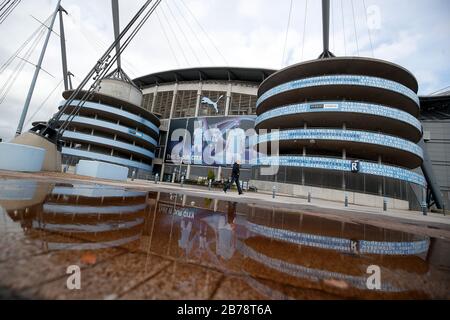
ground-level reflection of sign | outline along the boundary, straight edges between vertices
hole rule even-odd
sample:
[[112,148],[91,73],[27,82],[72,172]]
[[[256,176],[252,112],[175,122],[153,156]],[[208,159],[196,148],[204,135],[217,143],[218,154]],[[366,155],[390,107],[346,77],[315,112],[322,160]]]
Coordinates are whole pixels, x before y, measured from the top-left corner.
[[359,245],[357,240],[350,240],[350,251],[356,254],[360,253],[359,252]]
[[169,205],[160,203],[160,212],[171,215],[179,216],[180,217],[194,219],[195,217],[195,213],[196,209],[194,208],[177,208],[172,205]]

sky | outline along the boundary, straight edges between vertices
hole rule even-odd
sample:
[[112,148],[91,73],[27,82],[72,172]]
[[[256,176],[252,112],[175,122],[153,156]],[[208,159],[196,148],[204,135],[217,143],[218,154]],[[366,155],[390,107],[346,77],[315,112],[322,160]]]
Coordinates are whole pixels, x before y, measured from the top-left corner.
[[[160,71],[201,66],[229,66],[279,69],[288,65],[317,58],[322,49],[321,0],[163,0],[123,54],[122,61],[123,69],[133,78]],[[392,61],[411,71],[417,78],[419,85],[419,94],[426,95],[450,86],[450,0],[331,0],[330,49],[337,56],[365,56]],[[61,5],[69,12],[64,17],[64,23],[68,56],[68,69],[74,74],[73,85],[79,84],[113,40],[111,0],[62,0]],[[57,18],[49,44],[38,80],[27,116],[25,130],[29,129],[32,121],[49,119],[57,110],[63,88],[59,32],[59,22]],[[21,60],[16,58],[8,68],[0,73],[0,111],[0,138],[7,142],[14,136],[35,68],[31,63],[36,63],[43,43],[42,38],[21,71],[3,99],[2,95],[6,90],[7,80],[14,77],[14,72]],[[45,21],[54,10],[57,0],[23,0],[4,22],[0,24],[0,65],[4,64],[39,26],[38,20]],[[121,27],[125,26],[143,4],[144,0],[119,0]]]

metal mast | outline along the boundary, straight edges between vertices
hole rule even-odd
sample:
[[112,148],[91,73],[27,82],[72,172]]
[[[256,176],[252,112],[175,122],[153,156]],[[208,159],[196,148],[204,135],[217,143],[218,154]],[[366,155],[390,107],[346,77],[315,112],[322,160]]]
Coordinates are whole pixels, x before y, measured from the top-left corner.
[[[113,20],[114,34],[114,38],[117,39],[119,38],[120,30],[119,13],[119,9],[118,0],[111,0],[112,4],[112,14]],[[121,66],[120,51],[120,41],[117,41],[116,45],[117,59],[117,70],[121,70]]]
[[34,76],[33,77],[28,93],[22,112],[16,132],[16,136],[21,134],[26,117],[35,87],[36,83],[41,67],[50,36],[52,31],[55,20],[60,7],[61,0],[58,0],[57,5],[52,18],[45,40],[38,62],[35,68]]
[[334,57],[334,56],[329,50],[329,31],[330,9],[330,0],[322,0],[322,18],[323,40],[323,51],[319,57],[319,59],[322,58],[327,58]]
[[64,13],[68,14],[66,10],[61,6],[60,5],[58,10],[59,12],[60,32],[61,49],[62,63],[63,78],[64,84],[64,88],[67,92],[68,88],[68,77],[67,58],[66,52],[65,35],[64,30],[63,17],[62,13],[64,12]]

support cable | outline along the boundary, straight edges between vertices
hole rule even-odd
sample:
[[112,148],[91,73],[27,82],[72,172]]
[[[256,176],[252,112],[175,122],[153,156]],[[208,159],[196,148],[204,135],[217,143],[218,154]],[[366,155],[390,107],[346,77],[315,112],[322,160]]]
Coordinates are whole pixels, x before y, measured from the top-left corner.
[[290,5],[289,9],[288,18],[285,35],[285,39],[284,43],[283,50],[282,58],[280,66],[283,67],[285,59],[285,56],[287,44],[289,30],[291,19],[292,8],[293,4],[293,0],[290,0]]
[[[6,70],[12,62],[22,51],[36,36],[44,27],[40,24],[39,26],[25,41],[8,59],[0,68],[0,74]],[[44,21],[45,24],[49,22],[51,15]]]
[[[88,41],[90,46],[95,49],[104,50],[104,48],[108,46],[98,38],[94,38],[94,35],[89,33],[89,30],[87,30],[83,31],[83,25],[79,30],[80,34]],[[127,70],[131,75],[135,75],[139,74],[139,70],[138,72],[136,68],[126,57],[121,57],[122,62],[125,64]]]
[[15,82],[22,71],[27,62],[41,40],[45,33],[45,29],[41,27],[41,31],[34,40],[31,45],[25,53],[24,57],[17,56],[20,61],[2,86],[0,90],[0,104],[2,104],[5,100]]
[[120,51],[115,51],[115,54],[111,57],[111,53],[116,47],[117,43],[119,43],[125,34],[138,19],[152,1],[153,0],[148,0],[135,16],[133,18],[119,36],[115,39],[113,43],[107,50],[88,75],[74,92],[57,114],[52,120],[55,121],[59,120],[62,115],[70,104],[76,98],[76,94],[81,91],[84,86],[90,79],[92,75],[96,74],[94,78],[95,82],[91,86],[88,91],[86,91],[80,101],[68,116],[68,118],[58,129],[58,134],[61,135],[65,130],[84,104],[84,102],[90,98],[99,85],[101,79],[103,79],[129,44],[139,30],[162,0],[157,0],[131,33],[120,48]]
[[304,49],[306,33],[307,15],[308,4],[308,0],[306,0],[305,3],[305,9],[304,20],[303,31],[302,42],[301,59],[299,60],[303,61],[304,53]]
[[442,92],[445,92],[446,89],[450,89],[450,86],[446,86],[446,87],[440,89],[429,94],[427,95],[430,96],[435,95]]
[[175,22],[176,25],[180,31],[183,37],[194,56],[197,61],[198,65],[201,65],[201,63],[194,49],[193,48],[191,43],[187,37],[183,29],[180,25],[178,21],[168,3],[169,2],[165,2],[166,6],[168,9],[170,14]]
[[176,55],[170,40],[169,39],[169,38],[164,27],[160,18],[158,12],[155,12],[155,14],[159,23],[164,36],[167,42],[173,57],[175,60],[178,67],[180,66],[179,60],[178,59]]
[[344,13],[343,4],[343,0],[340,0],[341,6],[341,10],[342,24],[343,30],[344,46],[344,51],[345,55],[347,55],[346,40],[345,28]]
[[0,12],[4,9],[7,4],[10,3],[11,0],[4,0],[0,5]]
[[365,13],[366,23],[365,23],[367,27],[369,38],[372,54],[373,59],[374,57],[374,50],[373,45],[371,32],[369,26],[367,22],[368,21],[367,10],[365,2],[365,0],[362,0],[363,4]]
[[48,95],[43,101],[37,108],[35,112],[32,115],[27,121],[25,124],[25,127],[31,122],[36,115],[40,112],[42,108],[46,103],[49,99],[54,93],[61,85],[63,82],[63,80],[61,80],[51,91]]
[[187,65],[190,66],[189,60],[188,60],[184,50],[178,38],[176,33],[173,29],[171,24],[170,24],[169,20],[162,7],[161,5],[160,10],[161,12],[172,34],[175,39],[175,41],[180,49],[180,50]]
[[198,20],[189,8],[184,1],[185,0],[180,0],[183,5],[187,10],[189,13],[193,18],[201,30],[210,42],[214,47],[224,61],[227,67],[229,65],[226,59],[215,43],[209,35],[205,30]]
[[[3,11],[4,5],[0,11],[0,24],[4,22],[7,18],[14,10],[17,7],[21,1],[22,0],[15,0],[4,10]],[[6,6],[7,4],[7,3],[5,4]],[[10,1],[7,2],[9,3]]]
[[16,131],[16,136],[20,135],[22,132],[23,125],[29,108],[39,75],[45,55],[47,49],[51,34],[60,6],[61,0],[57,0],[57,5],[53,14],[51,20],[48,30],[47,30],[43,45],[41,50],[39,56],[33,75],[31,82],[21,114],[19,120]]
[[66,110],[72,103],[93,75],[95,82],[90,86],[89,90],[85,92],[76,107],[68,115],[68,117],[57,130],[57,138],[58,140],[70,124],[75,116],[84,104],[84,102],[90,98],[98,87],[99,83],[109,71],[116,61],[118,56],[124,51],[137,33],[142,27],[161,2],[161,0],[156,0],[147,13],[145,13],[135,28],[128,37],[120,48],[120,52],[115,52],[111,60],[111,54],[116,45],[128,32],[150,4],[153,0],[148,0],[136,14],[115,40],[80,84],[76,90],[71,95],[64,105],[54,117],[47,123],[46,128],[49,128],[55,125],[59,121]]
[[173,3],[177,9],[177,10],[183,19],[186,25],[187,25],[199,44],[205,54],[213,66],[215,64],[213,60],[204,46],[202,42],[198,37],[196,32],[193,29],[191,25],[185,16],[182,12],[179,6],[175,0]]
[[358,42],[358,38],[356,26],[355,14],[353,0],[351,0],[352,11],[353,19],[354,28],[355,36],[357,51],[357,55],[360,56],[359,46]]

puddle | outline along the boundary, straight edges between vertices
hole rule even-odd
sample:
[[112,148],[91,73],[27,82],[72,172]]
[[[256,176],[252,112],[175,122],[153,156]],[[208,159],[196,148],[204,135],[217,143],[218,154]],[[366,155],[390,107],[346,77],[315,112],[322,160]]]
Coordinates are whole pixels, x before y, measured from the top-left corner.
[[[186,196],[178,194],[136,191],[98,185],[68,184],[52,184],[19,179],[15,180],[0,180],[0,294],[2,298],[14,297],[56,299],[78,298],[87,299],[373,299],[399,298],[414,299],[450,298],[450,243],[443,240],[367,225],[328,219],[290,210]],[[76,265],[81,269],[80,289],[69,289],[67,267]]]

